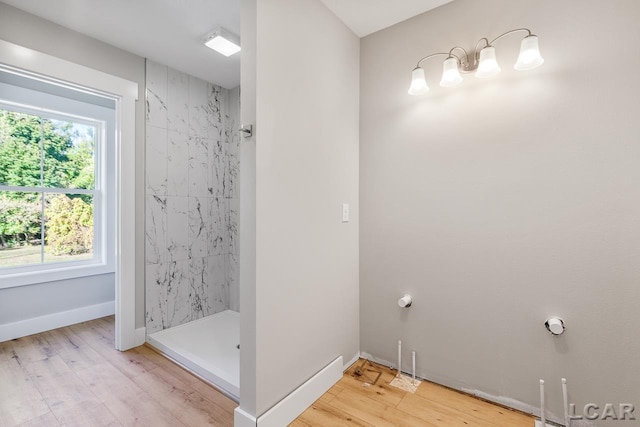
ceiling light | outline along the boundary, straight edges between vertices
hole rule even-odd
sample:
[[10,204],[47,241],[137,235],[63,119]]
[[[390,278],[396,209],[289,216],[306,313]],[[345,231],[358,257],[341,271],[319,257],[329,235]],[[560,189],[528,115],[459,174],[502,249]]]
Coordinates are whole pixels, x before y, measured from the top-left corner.
[[205,39],[205,45],[227,57],[233,55],[241,50],[240,41],[238,37],[231,33],[221,28],[209,34]]
[[[412,78],[409,95],[421,95],[426,93],[429,89],[424,76],[424,71],[421,67],[422,62],[432,57],[443,55],[447,56],[443,64],[443,72],[440,86],[451,87],[460,84],[463,80],[461,73],[466,74],[474,72],[477,78],[487,78],[497,75],[501,70],[497,62],[495,49],[493,43],[505,36],[517,32],[525,31],[529,34],[522,40],[520,53],[514,68],[519,71],[534,69],[543,64],[544,60],[540,53],[537,36],[532,34],[530,30],[525,28],[521,28],[508,31],[490,41],[486,38],[480,39],[470,54],[464,48],[457,46],[452,48],[446,53],[436,53],[428,55],[420,59],[412,73]],[[464,55],[457,55],[452,52],[460,50]],[[479,45],[484,42],[485,46],[478,50]]]

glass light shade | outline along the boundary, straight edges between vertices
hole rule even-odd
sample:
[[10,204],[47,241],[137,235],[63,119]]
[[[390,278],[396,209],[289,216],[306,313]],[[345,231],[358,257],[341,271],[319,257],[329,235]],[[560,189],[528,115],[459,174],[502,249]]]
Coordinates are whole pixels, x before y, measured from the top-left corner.
[[480,55],[478,68],[475,74],[476,77],[481,78],[487,78],[492,77],[498,74],[501,70],[497,62],[495,52],[495,48],[492,46],[487,46],[480,51]]
[[536,68],[544,63],[544,60],[541,55],[539,49],[538,36],[526,36],[522,41],[518,59],[514,67],[515,70],[521,71],[530,70]]
[[442,78],[440,82],[440,86],[445,87],[452,87],[462,83],[463,79],[459,72],[457,58],[452,57],[445,60],[443,64],[443,71]]
[[421,67],[416,67],[412,72],[412,78],[410,87],[408,91],[409,95],[421,95],[426,93],[430,90],[426,82],[424,71]]

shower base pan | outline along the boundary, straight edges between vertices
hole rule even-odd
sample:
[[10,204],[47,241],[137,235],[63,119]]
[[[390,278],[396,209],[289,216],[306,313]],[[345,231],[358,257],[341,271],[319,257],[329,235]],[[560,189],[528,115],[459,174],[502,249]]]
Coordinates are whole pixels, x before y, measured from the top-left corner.
[[239,312],[228,310],[178,326],[151,334],[147,336],[147,342],[160,351],[186,368],[212,384],[235,401],[239,401]]

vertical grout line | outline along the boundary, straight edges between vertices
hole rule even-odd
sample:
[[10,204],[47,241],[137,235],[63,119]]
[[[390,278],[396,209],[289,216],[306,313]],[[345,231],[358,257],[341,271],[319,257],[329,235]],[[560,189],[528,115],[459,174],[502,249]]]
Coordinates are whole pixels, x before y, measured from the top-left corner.
[[[191,203],[192,199],[189,172],[190,168],[191,148],[190,114],[191,108],[190,92],[191,88],[191,75],[185,73],[186,83],[186,129],[185,136],[187,157],[185,174],[186,176],[186,188],[187,222],[187,239],[186,256],[188,264],[187,265],[187,282],[190,288],[195,281],[192,278],[193,272],[192,274],[193,257],[191,249],[193,245],[193,240],[191,236],[191,209],[196,205]],[[193,319],[192,308],[192,301],[188,300],[190,306],[189,310],[191,319]],[[167,89],[167,99],[168,97],[168,87]],[[207,240],[207,246],[209,243],[208,238]]]

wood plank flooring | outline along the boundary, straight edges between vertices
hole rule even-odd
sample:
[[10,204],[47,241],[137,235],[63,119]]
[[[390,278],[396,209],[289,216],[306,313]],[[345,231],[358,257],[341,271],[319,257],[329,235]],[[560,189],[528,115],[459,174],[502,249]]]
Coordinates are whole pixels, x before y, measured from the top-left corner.
[[[114,320],[112,316],[11,341],[0,343],[0,427],[27,426],[202,426],[206,425],[232,427],[235,403],[196,377],[144,345],[123,353],[114,350]],[[414,395],[388,385],[396,371],[376,365],[382,374],[376,385],[368,385],[352,375],[359,362],[344,374],[343,378],[292,423],[292,427],[389,426],[430,427],[532,427],[534,418],[431,383],[423,382]]]
[[361,361],[350,368],[339,382],[335,385],[292,423],[292,427],[323,426],[366,426],[385,427],[389,426],[436,427],[533,427],[534,417],[507,409],[456,391],[428,382],[423,382],[415,393],[409,393],[389,385],[396,372],[381,365],[373,365],[383,373],[375,385],[370,385],[357,379],[353,374]]
[[103,318],[15,340],[0,343],[0,426],[130,426],[233,426],[233,410],[238,405],[207,384],[144,345],[123,353],[114,350],[114,317]]

